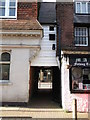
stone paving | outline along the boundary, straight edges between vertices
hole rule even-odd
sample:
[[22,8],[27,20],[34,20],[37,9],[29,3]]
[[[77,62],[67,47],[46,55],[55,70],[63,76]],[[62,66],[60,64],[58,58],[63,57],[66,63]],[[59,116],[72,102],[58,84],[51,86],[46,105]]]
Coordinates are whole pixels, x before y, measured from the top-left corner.
[[[50,99],[50,93],[48,92],[49,94],[48,95],[44,94],[44,95],[37,96],[29,102],[29,105],[25,107],[9,107],[11,106],[0,107],[0,115],[1,119],[0,120],[32,120],[30,119],[35,120],[33,119],[38,120],[40,119],[41,120],[43,119],[48,120],[57,120],[61,118],[61,120],[63,119],[66,120],[72,120],[72,112],[68,112],[63,110],[64,109],[61,109],[59,104],[57,103],[56,103]],[[77,114],[78,120],[87,120],[88,116],[88,113],[79,113]]]
[[[1,107],[0,113],[0,117],[7,117],[7,120],[11,120],[11,119],[14,120],[20,120],[18,119],[23,120],[28,120],[32,118],[39,118],[37,119],[44,118],[54,118],[52,119],[59,118],[63,118],[68,119],[72,118],[72,112],[66,112],[61,109],[38,109],[26,108],[16,107],[18,108],[10,107],[6,108],[8,107]],[[86,120],[87,117],[88,119],[88,113],[79,113],[78,112],[77,117],[82,119],[82,118]],[[5,119],[6,120],[5,118],[1,119],[4,120]]]

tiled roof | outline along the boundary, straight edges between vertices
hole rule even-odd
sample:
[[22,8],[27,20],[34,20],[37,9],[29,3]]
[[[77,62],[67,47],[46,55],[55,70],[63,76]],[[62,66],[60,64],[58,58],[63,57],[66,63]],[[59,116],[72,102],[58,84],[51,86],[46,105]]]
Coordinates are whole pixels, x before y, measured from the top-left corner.
[[1,20],[0,23],[0,30],[42,30],[42,28],[40,24],[37,20]]
[[74,15],[74,23],[86,23],[86,24],[90,23],[90,15]]
[[38,19],[40,23],[48,23],[46,24],[51,23],[56,23],[56,3],[54,2],[42,2],[40,5],[39,15]]

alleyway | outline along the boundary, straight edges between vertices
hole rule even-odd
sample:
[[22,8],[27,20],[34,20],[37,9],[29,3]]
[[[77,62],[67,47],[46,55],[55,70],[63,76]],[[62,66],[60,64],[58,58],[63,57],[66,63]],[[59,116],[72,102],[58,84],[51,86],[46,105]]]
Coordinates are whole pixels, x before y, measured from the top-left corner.
[[37,92],[30,101],[29,106],[31,108],[46,108],[50,109],[54,108],[58,109],[56,108],[60,108],[60,105],[57,103],[53,101],[52,92],[51,90],[46,89],[44,90],[43,88],[42,90],[38,90]]

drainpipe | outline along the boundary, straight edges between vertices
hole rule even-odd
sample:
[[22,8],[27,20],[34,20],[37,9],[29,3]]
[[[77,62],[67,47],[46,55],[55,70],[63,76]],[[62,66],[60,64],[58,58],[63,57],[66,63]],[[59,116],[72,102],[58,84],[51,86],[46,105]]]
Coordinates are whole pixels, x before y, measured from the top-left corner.
[[61,74],[61,31],[59,23],[57,23],[57,26],[58,30],[57,28],[58,32],[57,30],[58,34],[58,43],[59,41],[58,46],[58,54],[60,66],[60,105],[62,108],[62,87]]

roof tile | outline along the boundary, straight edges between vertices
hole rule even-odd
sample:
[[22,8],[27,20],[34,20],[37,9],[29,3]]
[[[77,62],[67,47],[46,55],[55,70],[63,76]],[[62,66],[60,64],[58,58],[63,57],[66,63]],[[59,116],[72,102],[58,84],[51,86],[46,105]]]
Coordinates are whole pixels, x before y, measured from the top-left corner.
[[0,23],[0,30],[42,30],[42,28],[40,24],[37,20],[1,20]]

